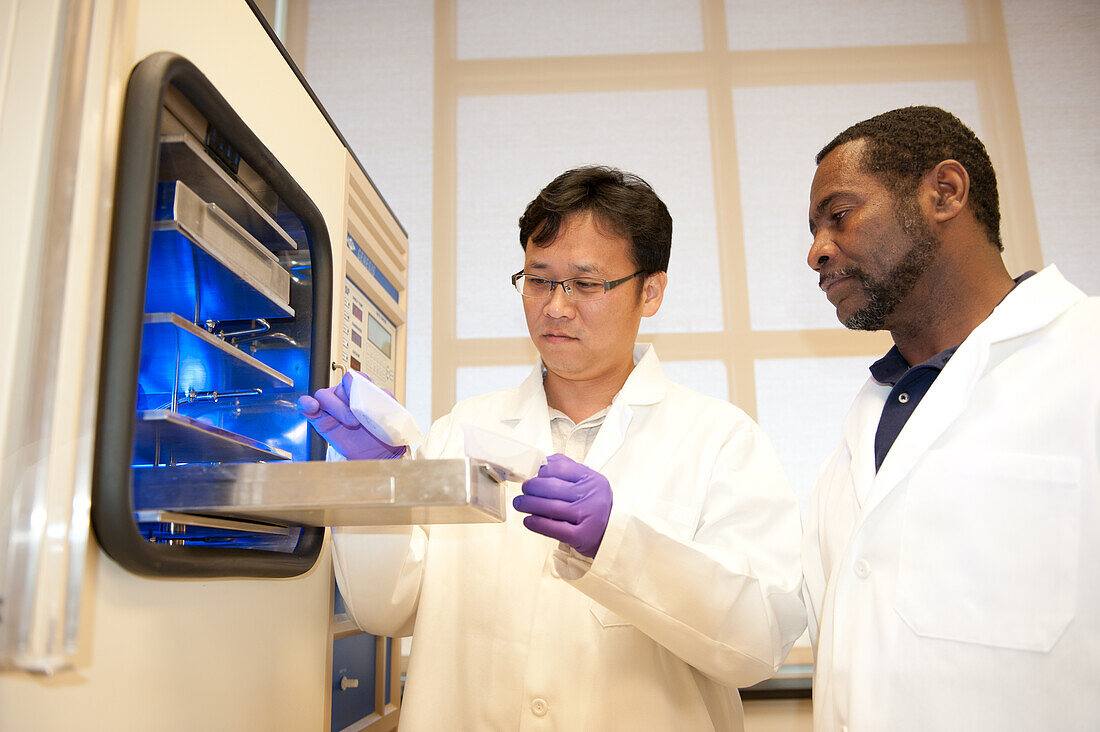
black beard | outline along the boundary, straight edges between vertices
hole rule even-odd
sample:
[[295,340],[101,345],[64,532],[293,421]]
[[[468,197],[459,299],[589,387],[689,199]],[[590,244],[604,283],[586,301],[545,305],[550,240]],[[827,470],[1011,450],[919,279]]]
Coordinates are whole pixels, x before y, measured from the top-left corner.
[[875,280],[858,268],[847,269],[843,274],[856,278],[860,283],[866,298],[866,304],[843,322],[844,326],[853,330],[876,331],[885,330],[885,320],[893,313],[900,302],[911,292],[922,275],[933,261],[940,244],[934,233],[923,218],[915,201],[909,200],[898,213],[897,218],[905,236],[911,243],[911,247],[898,264],[881,279]]

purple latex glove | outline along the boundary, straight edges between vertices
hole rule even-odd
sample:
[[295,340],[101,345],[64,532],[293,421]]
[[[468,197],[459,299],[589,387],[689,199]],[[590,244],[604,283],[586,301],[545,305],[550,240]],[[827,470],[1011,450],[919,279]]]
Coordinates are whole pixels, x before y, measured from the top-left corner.
[[345,458],[353,460],[370,459],[399,459],[407,450],[407,446],[394,447],[378,439],[359,422],[350,409],[348,396],[352,378],[350,373],[346,373],[338,386],[317,390],[313,396],[303,395],[298,399],[297,408],[324,439]]
[[595,556],[604,536],[612,506],[612,491],[608,480],[600,473],[561,454],[553,454],[535,477],[524,482],[522,488],[523,494],[513,500],[514,509],[531,515],[524,518],[523,523],[530,530],[570,545],[580,553],[590,558]]

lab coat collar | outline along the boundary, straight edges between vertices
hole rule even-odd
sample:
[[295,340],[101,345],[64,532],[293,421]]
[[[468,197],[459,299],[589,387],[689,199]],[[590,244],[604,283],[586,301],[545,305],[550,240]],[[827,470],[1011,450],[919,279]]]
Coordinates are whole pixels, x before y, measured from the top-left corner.
[[[890,387],[869,382],[865,387],[845,422],[845,435],[852,452],[852,475],[865,513],[871,510],[910,473],[918,460],[968,406],[970,393],[987,368],[991,344],[1028,334],[1045,326],[1086,295],[1065,280],[1055,266],[1051,265],[1018,285],[963,342],[899,434],[876,475],[873,471],[873,435]],[[870,465],[872,481],[868,492],[860,492],[861,478]]]
[[[618,450],[622,443],[634,413],[633,407],[653,405],[664,399],[669,385],[652,344],[636,344],[633,351],[634,368],[619,392],[613,399],[606,418],[585,460],[589,466],[598,469]],[[543,382],[544,365],[540,357],[528,376],[514,393],[512,404],[507,404],[503,412],[502,422],[513,429],[513,436],[550,454],[553,450],[548,407]]]
[[1050,265],[1028,278],[1015,287],[995,309],[991,315],[970,336],[977,336],[987,344],[1028,334],[1047,325],[1077,302],[1086,298],[1085,293],[1066,280],[1055,265]]

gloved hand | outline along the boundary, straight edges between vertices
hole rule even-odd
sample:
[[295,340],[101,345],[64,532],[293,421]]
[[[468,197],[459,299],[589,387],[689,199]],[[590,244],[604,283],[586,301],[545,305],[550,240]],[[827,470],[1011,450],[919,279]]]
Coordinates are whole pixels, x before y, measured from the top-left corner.
[[407,446],[391,446],[377,438],[358,421],[350,409],[348,396],[352,378],[350,373],[346,373],[338,386],[317,390],[313,396],[303,395],[298,399],[297,408],[324,439],[345,458],[353,460],[368,459],[399,459],[407,450]]
[[522,484],[523,494],[513,500],[514,509],[531,515],[524,518],[523,523],[530,530],[568,544],[583,555],[591,558],[595,556],[604,536],[612,506],[612,492],[608,480],[600,473],[561,454],[549,456],[547,464],[541,467],[537,475]]

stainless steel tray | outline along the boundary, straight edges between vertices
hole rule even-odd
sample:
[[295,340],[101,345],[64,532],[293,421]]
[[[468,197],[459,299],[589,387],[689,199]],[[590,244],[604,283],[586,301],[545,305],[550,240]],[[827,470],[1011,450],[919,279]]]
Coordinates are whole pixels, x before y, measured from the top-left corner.
[[258,388],[262,390],[294,386],[292,379],[237,348],[214,336],[190,322],[173,313],[146,314],[144,320],[139,382],[148,396],[157,395],[185,394],[190,390],[198,392],[222,392]]
[[134,511],[159,510],[305,526],[359,526],[502,522],[505,515],[504,486],[488,474],[483,464],[467,459],[439,460],[379,460],[330,462],[262,463],[231,465],[193,465],[169,468],[134,468]]
[[298,244],[274,219],[253,200],[252,196],[214,161],[209,156],[198,141],[189,134],[180,132],[161,136],[158,176],[160,181],[182,180],[205,201],[215,203],[240,225],[265,246],[274,251],[297,250]]
[[154,465],[164,465],[184,463],[239,462],[262,460],[280,461],[291,459],[291,453],[243,435],[201,422],[169,410],[138,411],[135,426],[135,462]]
[[295,314],[290,305],[290,274],[279,265],[277,258],[215,205],[206,203],[180,181],[159,184],[158,196],[150,252],[150,265],[145,307],[147,312],[174,312],[195,322],[289,317]]

